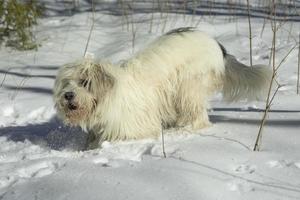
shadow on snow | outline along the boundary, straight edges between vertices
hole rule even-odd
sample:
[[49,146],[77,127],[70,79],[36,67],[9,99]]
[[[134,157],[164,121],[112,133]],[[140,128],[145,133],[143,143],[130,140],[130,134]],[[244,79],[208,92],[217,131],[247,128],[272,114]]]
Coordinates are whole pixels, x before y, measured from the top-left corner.
[[[54,117],[49,121],[44,123],[38,124],[31,124],[23,126],[13,126],[0,128],[0,136],[4,136],[11,140],[16,142],[21,141],[28,140],[35,144],[36,144],[48,147],[52,149],[59,150],[66,149],[66,148],[74,150],[84,150],[86,144],[87,134],[83,132],[80,128],[76,127],[70,127],[63,125],[61,121]],[[259,126],[261,119],[259,118],[256,119],[238,118],[220,115],[212,114],[210,116],[210,120],[214,123],[218,124],[219,123],[239,124],[252,125]],[[281,126],[287,128],[300,127],[300,119],[268,119],[265,126],[276,127]],[[241,111],[237,108],[228,109],[218,108],[219,110],[230,111],[235,111],[239,112]],[[289,111],[279,110],[272,110],[269,112],[289,112]],[[300,112],[298,111],[291,111],[292,112]],[[241,112],[245,112],[244,110]]]

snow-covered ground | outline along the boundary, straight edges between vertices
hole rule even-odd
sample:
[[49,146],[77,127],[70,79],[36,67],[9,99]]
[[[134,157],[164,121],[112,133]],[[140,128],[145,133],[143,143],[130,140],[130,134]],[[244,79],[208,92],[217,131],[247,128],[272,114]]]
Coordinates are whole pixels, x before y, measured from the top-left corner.
[[[114,143],[104,142],[101,148],[89,151],[81,151],[87,135],[79,129],[66,127],[55,117],[52,98],[52,88],[58,68],[65,63],[82,58],[92,22],[90,12],[80,12],[70,16],[49,16],[41,19],[35,31],[42,46],[36,51],[19,52],[6,48],[0,49],[0,200],[31,200],[35,199],[48,200],[75,200],[160,199],[181,200],[190,199],[253,200],[300,199],[300,95],[296,96],[297,51],[292,51],[280,69],[278,81],[283,85],[275,99],[264,130],[262,149],[259,153],[252,151],[264,107],[264,102],[239,102],[228,105],[221,101],[220,95],[216,95],[211,101],[212,109],[209,113],[213,126],[193,133],[183,129],[165,131],[165,145],[167,158],[163,158],[160,138],[135,141],[129,141]],[[194,15],[164,14],[162,18],[159,13],[153,15],[153,22],[145,19],[152,19],[152,14],[138,14],[127,17],[109,14],[105,11],[97,11],[95,15],[95,24],[88,50],[95,57],[109,59],[115,62],[130,56],[164,31],[183,26],[195,26],[213,36],[223,44],[229,52],[245,63],[249,63],[248,20],[240,17],[237,21],[222,17],[203,17]],[[267,23],[261,38],[263,19],[252,19],[254,64],[269,62],[269,55],[272,37],[270,23]],[[296,43],[300,30],[300,22],[286,22],[279,31],[277,37],[277,64]]]

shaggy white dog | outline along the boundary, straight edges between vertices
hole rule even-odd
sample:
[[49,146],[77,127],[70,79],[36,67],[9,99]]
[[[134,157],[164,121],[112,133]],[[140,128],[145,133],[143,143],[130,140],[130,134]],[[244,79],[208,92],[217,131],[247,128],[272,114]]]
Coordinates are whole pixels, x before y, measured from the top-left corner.
[[68,64],[61,68],[56,79],[54,90],[54,97],[59,116],[68,124],[80,126],[89,133],[89,139],[90,147],[95,147],[100,142],[104,140],[112,141],[116,140],[135,139],[159,136],[162,127],[178,127],[190,125],[194,129],[200,129],[210,125],[207,112],[209,97],[217,91],[222,91],[225,99],[230,102],[244,98],[257,99],[264,94],[270,81],[271,73],[268,67],[260,66],[249,67],[240,63],[232,56],[228,54],[222,45],[208,35],[190,28],[180,28],[163,35],[133,57],[116,66],[109,63],[97,62],[87,59],[76,63]]

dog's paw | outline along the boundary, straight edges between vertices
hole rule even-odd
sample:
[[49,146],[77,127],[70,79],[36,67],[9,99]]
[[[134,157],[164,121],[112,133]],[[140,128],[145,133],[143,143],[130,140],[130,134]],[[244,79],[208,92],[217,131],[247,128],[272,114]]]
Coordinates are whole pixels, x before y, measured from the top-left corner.
[[192,128],[193,130],[197,130],[205,128],[208,128],[212,126],[212,123],[208,121],[198,120],[196,120],[192,122]]

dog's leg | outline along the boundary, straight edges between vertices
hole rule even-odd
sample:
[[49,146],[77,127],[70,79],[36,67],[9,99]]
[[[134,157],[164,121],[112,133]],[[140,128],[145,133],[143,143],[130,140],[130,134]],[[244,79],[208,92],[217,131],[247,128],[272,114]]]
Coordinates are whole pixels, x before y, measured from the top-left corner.
[[211,122],[209,121],[208,112],[207,114],[207,109],[205,108],[200,108],[202,109],[198,110],[197,116],[194,118],[191,124],[192,124],[192,128],[195,130],[204,128],[212,126]]
[[[198,106],[193,108],[193,106],[191,105],[186,105],[184,110],[181,111],[183,112],[178,113],[178,117],[176,122],[176,126],[181,127],[191,125],[192,129],[194,129],[195,130],[204,128],[212,126],[211,125],[207,112],[207,111],[206,107],[200,105],[196,105]],[[200,104],[199,101],[198,104]]]
[[211,126],[207,112],[208,103],[207,103],[210,93],[204,84],[200,80],[196,79],[191,80],[183,81],[180,87],[176,104],[176,108],[178,115],[176,125],[180,127],[185,126],[191,125],[192,129],[196,130],[199,129]]
[[90,133],[89,131],[87,138],[85,146],[85,149],[88,150],[95,149],[99,147],[99,137],[95,136],[97,135],[91,131]]

